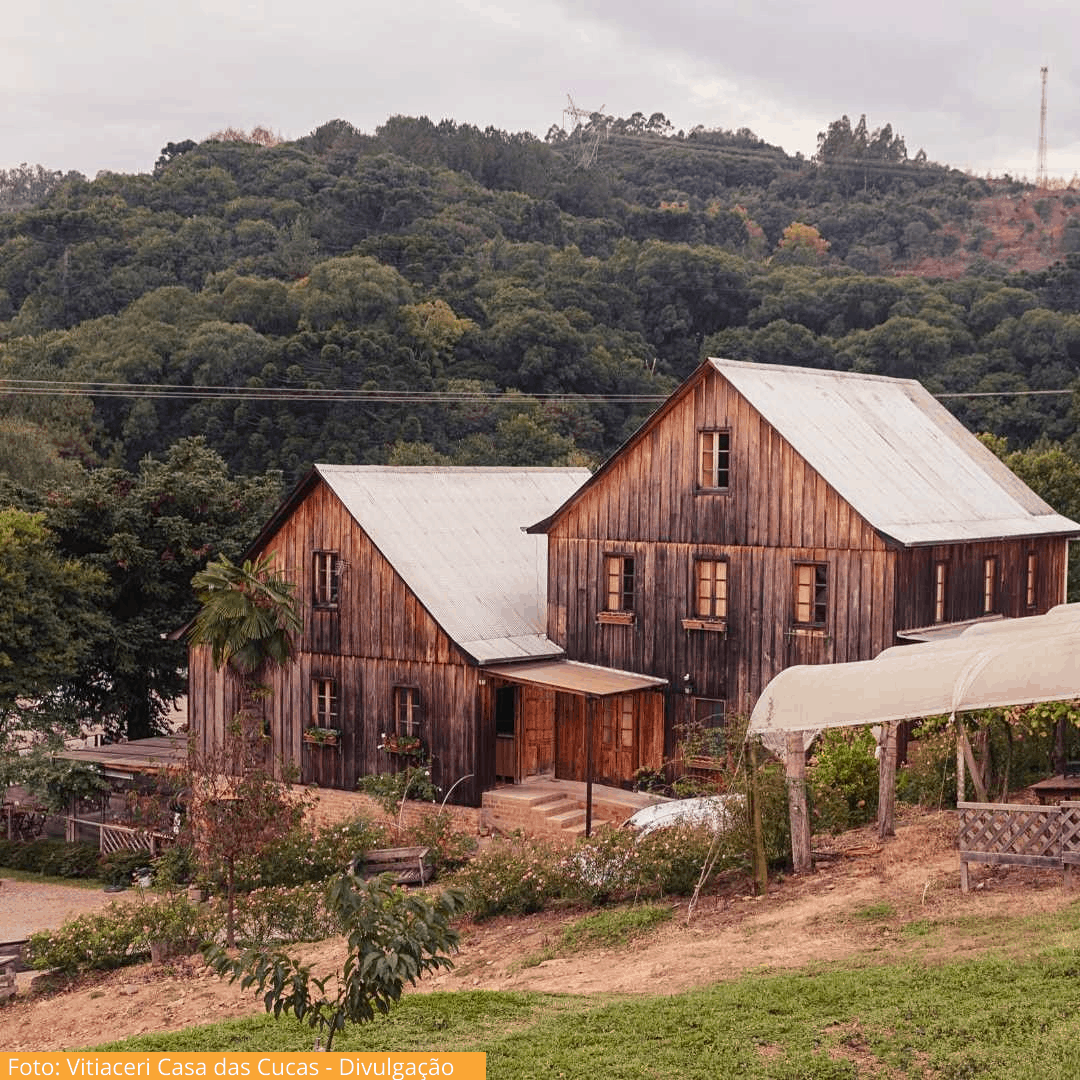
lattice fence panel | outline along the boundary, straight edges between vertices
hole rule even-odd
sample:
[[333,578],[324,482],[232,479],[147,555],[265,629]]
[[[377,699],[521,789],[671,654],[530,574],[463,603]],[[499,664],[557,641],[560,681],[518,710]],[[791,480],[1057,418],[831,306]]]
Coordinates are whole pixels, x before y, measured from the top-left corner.
[[993,855],[1005,855],[1052,859],[1061,858],[1061,814],[1058,807],[1019,807],[1011,805],[961,804],[959,828],[959,845],[961,852],[975,852]]

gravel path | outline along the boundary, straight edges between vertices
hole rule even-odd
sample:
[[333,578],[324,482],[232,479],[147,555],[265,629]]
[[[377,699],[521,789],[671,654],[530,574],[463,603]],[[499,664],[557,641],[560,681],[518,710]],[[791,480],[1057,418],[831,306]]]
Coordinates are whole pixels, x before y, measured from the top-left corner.
[[43,884],[27,881],[16,881],[0,877],[0,941],[13,941],[25,938],[35,931],[59,927],[65,920],[87,912],[98,910],[113,900],[130,898],[135,895],[133,890],[117,893],[105,893],[101,887],[93,889],[55,884]]

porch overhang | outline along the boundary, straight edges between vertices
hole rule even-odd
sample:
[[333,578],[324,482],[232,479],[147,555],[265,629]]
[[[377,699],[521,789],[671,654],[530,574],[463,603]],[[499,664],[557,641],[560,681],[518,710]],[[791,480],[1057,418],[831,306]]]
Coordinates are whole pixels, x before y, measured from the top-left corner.
[[564,659],[539,660],[486,665],[481,669],[484,674],[589,698],[604,698],[650,690],[657,690],[669,685],[666,679]]
[[133,779],[135,774],[149,774],[185,767],[188,761],[188,741],[185,735],[154,737],[77,750],[66,750],[58,752],[55,757],[80,763],[98,766],[106,777],[118,779]]

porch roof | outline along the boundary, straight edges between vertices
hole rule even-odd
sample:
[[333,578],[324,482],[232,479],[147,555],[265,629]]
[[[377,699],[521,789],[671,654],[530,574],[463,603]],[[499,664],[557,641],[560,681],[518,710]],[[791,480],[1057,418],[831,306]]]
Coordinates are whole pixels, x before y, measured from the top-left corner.
[[587,697],[602,698],[646,690],[655,690],[667,685],[666,679],[564,659],[545,660],[487,665],[482,669],[485,673],[518,682],[532,684]]
[[100,766],[106,776],[127,777],[135,773],[151,773],[164,769],[184,767],[188,759],[188,743],[186,735],[162,736],[110,744],[85,749],[60,751],[54,756],[67,760]]

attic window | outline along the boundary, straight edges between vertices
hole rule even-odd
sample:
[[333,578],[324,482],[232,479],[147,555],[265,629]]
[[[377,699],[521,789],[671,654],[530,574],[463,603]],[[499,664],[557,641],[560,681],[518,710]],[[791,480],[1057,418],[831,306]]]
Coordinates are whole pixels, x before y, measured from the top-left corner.
[[313,604],[317,607],[330,607],[337,606],[339,598],[340,568],[341,564],[337,553],[332,551],[315,551],[313,558]]
[[698,488],[704,490],[728,490],[730,477],[730,432],[726,430],[704,430],[699,432],[699,461]]

